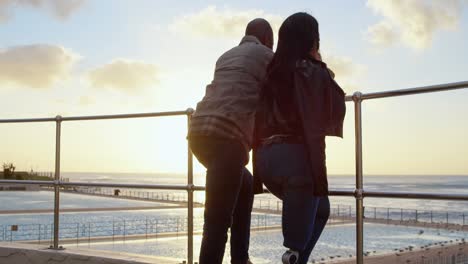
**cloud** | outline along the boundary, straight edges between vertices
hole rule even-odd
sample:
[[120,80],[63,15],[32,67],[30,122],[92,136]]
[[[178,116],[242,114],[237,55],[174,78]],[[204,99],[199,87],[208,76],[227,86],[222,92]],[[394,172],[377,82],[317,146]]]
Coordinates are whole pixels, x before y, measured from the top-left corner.
[[335,78],[337,82],[341,85],[345,92],[351,92],[355,90],[359,85],[367,73],[367,67],[361,64],[355,63],[351,58],[347,57],[324,53],[323,56],[323,61],[327,64],[328,68],[332,70],[335,74]]
[[71,68],[76,61],[78,56],[60,46],[41,44],[36,45],[14,46],[0,51],[0,83],[10,85],[29,88],[51,88],[57,81],[68,79]]
[[261,17],[269,21],[276,33],[283,20],[282,16],[267,14],[261,10],[251,10],[239,11],[227,9],[221,10],[214,6],[210,6],[196,13],[178,17],[174,21],[169,27],[174,31],[202,37],[218,37],[222,36],[229,37],[238,37],[244,34],[246,25],[253,19]]
[[368,30],[368,34],[370,42],[375,45],[382,47],[387,47],[391,46],[397,42],[398,40],[398,34],[394,29],[392,25],[392,24],[387,21],[381,21],[381,22],[369,27]]
[[122,59],[117,59],[109,63],[89,71],[87,75],[92,87],[99,88],[110,88],[125,92],[131,93],[139,91],[147,87],[158,83],[158,70],[155,65],[142,62]]
[[36,9],[45,9],[57,18],[62,20],[68,18],[71,14],[77,10],[83,5],[86,0],[0,0],[0,22],[5,22],[10,18],[12,9],[22,6],[30,7]]
[[428,48],[431,44],[435,34],[439,31],[445,30],[447,31],[456,30],[460,21],[463,4],[467,3],[468,1],[464,0],[446,0],[442,1],[438,0],[394,0],[390,1],[386,0],[368,0],[367,6],[372,9],[375,13],[384,17],[382,21],[369,27],[367,33],[367,37],[370,42],[380,47],[387,47],[399,42],[413,49],[420,50]]

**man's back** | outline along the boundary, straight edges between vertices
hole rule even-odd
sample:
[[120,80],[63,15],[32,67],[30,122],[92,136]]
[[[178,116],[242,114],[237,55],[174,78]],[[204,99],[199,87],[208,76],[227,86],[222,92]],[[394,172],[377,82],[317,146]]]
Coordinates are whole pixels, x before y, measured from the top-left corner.
[[251,144],[253,131],[253,123],[260,85],[265,76],[267,66],[273,56],[273,52],[268,48],[260,43],[257,38],[250,36],[246,36],[242,40],[240,45],[224,53],[217,61],[213,82],[207,86],[205,97],[198,103],[194,118],[213,117],[218,117],[232,122],[241,132],[243,136],[240,140],[249,145]]

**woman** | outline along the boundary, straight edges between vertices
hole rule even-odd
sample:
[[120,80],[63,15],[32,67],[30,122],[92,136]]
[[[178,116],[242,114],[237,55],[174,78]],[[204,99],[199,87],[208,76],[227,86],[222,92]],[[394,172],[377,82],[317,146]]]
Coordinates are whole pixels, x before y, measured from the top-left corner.
[[289,249],[283,256],[283,263],[306,263],[328,220],[330,208],[325,158],[325,136],[342,136],[342,128],[345,111],[344,93],[331,76],[331,72],[321,60],[319,52],[319,38],[318,23],[315,18],[306,13],[296,13],[287,18],[280,28],[277,50],[268,68],[267,77],[261,91],[256,120],[254,153],[255,157],[254,166],[256,184],[263,182],[272,194],[283,200],[282,225],[285,246]]

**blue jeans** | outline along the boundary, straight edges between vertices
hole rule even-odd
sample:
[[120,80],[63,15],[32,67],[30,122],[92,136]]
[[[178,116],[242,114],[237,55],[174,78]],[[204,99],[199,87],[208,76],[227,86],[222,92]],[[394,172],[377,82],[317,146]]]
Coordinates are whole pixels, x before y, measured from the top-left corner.
[[322,232],[329,217],[330,211],[330,203],[327,196],[317,197],[312,194],[313,182],[311,171],[305,146],[302,144],[287,144],[279,143],[260,147],[257,151],[256,164],[258,172],[269,191],[283,201],[282,222],[282,228],[284,240],[283,245],[292,250],[299,252],[299,264],[307,263],[308,259]]
[[236,141],[210,137],[190,137],[189,144],[196,158],[207,168],[203,236],[200,253],[199,264],[221,264],[223,259],[227,240],[227,231],[231,227],[231,264],[245,264],[249,258],[248,252],[249,248],[251,216],[253,197],[252,175],[245,167],[248,158],[241,143]]

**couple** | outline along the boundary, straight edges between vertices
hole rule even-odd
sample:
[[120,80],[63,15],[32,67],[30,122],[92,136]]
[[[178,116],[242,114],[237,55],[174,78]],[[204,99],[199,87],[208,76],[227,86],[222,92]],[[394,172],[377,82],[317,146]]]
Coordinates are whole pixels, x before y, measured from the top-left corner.
[[[317,19],[306,13],[296,13],[287,18],[280,27],[277,49],[273,54],[273,30],[265,19],[255,19],[247,25],[246,34],[239,45],[223,54],[217,61],[213,82],[207,86],[205,96],[198,104],[189,129],[188,140],[193,153],[206,168],[206,196],[203,233],[199,264],[213,264],[222,263],[228,231],[230,227],[231,264],[251,264],[249,258],[250,220],[254,193],[263,192],[262,182],[271,193],[283,201],[282,222],[284,245],[288,250],[282,257],[283,263],[306,263],[328,219],[330,209],[325,158],[325,136],[342,136],[342,129],[345,112],[344,93],[332,78],[333,74],[321,60],[319,49],[319,32]],[[254,178],[245,167],[249,160],[249,152],[253,148]]]

